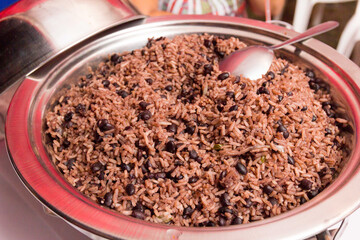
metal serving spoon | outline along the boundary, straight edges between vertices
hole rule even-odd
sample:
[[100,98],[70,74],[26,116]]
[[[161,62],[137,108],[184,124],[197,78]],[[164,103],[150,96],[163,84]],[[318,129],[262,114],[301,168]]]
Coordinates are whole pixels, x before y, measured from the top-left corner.
[[311,28],[295,37],[288,40],[279,44],[271,46],[250,46],[242,49],[233,53],[220,62],[219,66],[221,71],[227,71],[235,75],[241,75],[252,80],[255,80],[260,78],[267,73],[270,67],[274,57],[274,50],[281,48],[289,44],[295,43],[303,40],[320,34],[328,31],[335,28],[339,25],[337,21],[329,21]]

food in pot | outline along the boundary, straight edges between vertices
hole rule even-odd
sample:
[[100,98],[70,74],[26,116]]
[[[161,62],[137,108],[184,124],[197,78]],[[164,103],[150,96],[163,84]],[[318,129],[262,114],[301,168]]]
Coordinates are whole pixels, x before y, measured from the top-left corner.
[[341,136],[339,126],[346,126],[347,121],[336,116],[329,92],[329,85],[316,77],[312,70],[303,70],[284,59],[275,59],[268,73],[256,82],[218,70],[218,62],[225,56],[246,45],[235,38],[227,38],[205,34],[176,36],[172,40],[167,38],[149,39],[145,47],[129,52],[114,54],[64,92],[53,107],[45,114],[47,147],[54,162],[67,181],[88,197],[104,206],[133,217],[153,222],[186,226],[221,226],[242,224],[267,218],[293,209],[313,198],[334,180],[340,170],[346,153],[344,149],[345,137]]

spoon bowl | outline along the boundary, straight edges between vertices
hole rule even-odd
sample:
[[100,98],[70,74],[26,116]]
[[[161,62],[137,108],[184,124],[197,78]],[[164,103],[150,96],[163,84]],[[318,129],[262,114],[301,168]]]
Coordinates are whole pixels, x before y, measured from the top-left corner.
[[274,50],[281,48],[287,45],[301,41],[320,34],[328,31],[335,28],[339,25],[337,21],[329,21],[311,28],[295,37],[288,40],[279,44],[271,46],[262,46],[258,45],[254,46],[250,46],[239,50],[231,54],[219,63],[220,70],[229,72],[234,75],[241,75],[246,78],[253,80],[259,79],[260,78],[267,73],[272,63],[274,56]]

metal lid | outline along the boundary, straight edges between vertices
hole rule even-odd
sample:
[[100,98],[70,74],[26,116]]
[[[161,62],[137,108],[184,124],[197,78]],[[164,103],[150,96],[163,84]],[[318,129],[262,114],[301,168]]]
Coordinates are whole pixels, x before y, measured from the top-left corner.
[[144,18],[144,16],[140,16],[137,10],[126,4],[120,0],[103,0],[91,1],[91,3],[87,0],[22,0],[0,13],[0,93],[16,81],[20,79],[36,67],[42,62],[48,59],[55,54],[79,41],[116,24],[128,22],[127,23],[139,24]]

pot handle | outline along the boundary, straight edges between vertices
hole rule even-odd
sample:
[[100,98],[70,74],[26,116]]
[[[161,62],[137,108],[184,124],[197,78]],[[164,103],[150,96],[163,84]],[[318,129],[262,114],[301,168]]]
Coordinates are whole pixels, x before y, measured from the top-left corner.
[[55,54],[84,39],[111,26],[121,23],[135,21],[141,25],[146,16],[140,16],[138,11],[128,0],[98,0],[94,1],[82,0],[22,0],[6,9],[0,13],[0,63],[0,93],[15,82],[24,78],[25,75]]
[[316,236],[316,240],[336,240],[340,238],[343,232],[348,224],[348,219],[346,218],[344,218],[341,223],[338,229],[337,229],[335,234],[331,234],[329,230],[327,228],[326,230],[322,232],[317,235]]

